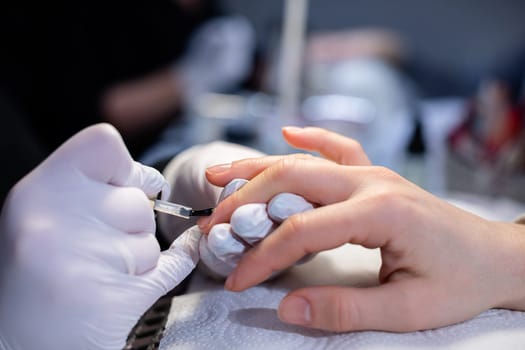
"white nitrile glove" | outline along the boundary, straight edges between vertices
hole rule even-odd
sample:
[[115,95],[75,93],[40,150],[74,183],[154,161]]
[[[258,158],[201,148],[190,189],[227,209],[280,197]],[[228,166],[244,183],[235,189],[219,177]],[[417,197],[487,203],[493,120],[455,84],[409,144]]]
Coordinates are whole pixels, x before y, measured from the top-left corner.
[[[207,268],[220,277],[226,277],[236,266],[243,254],[252,247],[269,235],[276,227],[290,216],[302,212],[313,209],[313,205],[300,196],[290,193],[279,193],[268,204],[260,203],[252,203],[241,206],[234,211],[229,224],[225,223],[213,226],[208,235],[202,237],[199,248],[202,262]],[[224,191],[228,195],[220,196],[222,200],[239,188],[248,181],[240,179],[235,179],[226,186]],[[300,260],[300,263],[307,261],[309,258]]]
[[161,174],[132,160],[120,136],[114,128],[105,123],[88,128],[74,136],[13,188],[3,208],[0,227],[0,348],[21,350],[48,349],[58,350],[85,349],[123,349],[128,334],[142,314],[160,297],[172,289],[190,273],[197,262],[200,231],[195,227],[188,230],[175,241],[168,250],[161,253],[154,235],[155,227],[154,215],[148,199],[162,190],[164,198],[170,190]]

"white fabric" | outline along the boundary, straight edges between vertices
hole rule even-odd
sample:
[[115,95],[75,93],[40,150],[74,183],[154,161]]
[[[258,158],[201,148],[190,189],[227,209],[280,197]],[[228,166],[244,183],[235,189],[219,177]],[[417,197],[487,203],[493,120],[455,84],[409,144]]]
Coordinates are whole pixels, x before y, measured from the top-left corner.
[[3,208],[0,229],[0,302],[0,348],[22,350],[45,349],[61,350],[80,349],[122,349],[131,329],[142,314],[161,296],[173,288],[193,270],[198,259],[199,229],[192,228],[178,238],[167,251],[161,252],[154,235],[155,227],[154,215],[147,197],[164,190],[165,197],[169,195],[167,183],[158,171],[133,161],[120,136],[112,126],[102,124],[91,127],[74,136],[13,188]]
[[[380,264],[379,250],[369,250],[358,246],[346,245],[336,249],[321,253],[308,263],[295,267],[271,282],[255,287],[241,293],[234,293],[223,290],[222,284],[210,280],[200,275],[195,276],[186,295],[174,298],[164,337],[160,345],[160,350],[199,349],[364,349],[370,350],[383,349],[438,349],[442,350],[525,349],[525,313],[498,309],[485,312],[473,319],[462,323],[439,329],[399,334],[383,332],[355,332],[339,334],[287,325],[279,321],[276,312],[278,304],[286,292],[301,286],[335,284],[367,287],[377,284],[377,274]],[[525,208],[519,205],[510,206],[508,201],[492,201],[490,206],[492,217],[506,218],[515,216]],[[466,203],[454,196],[454,203],[477,213],[486,211],[487,200],[483,198],[475,201],[470,197]]]
[[251,245],[254,245],[263,239],[273,231],[275,227],[267,212],[267,203],[249,203],[238,208],[234,211],[230,219],[233,232],[237,233],[244,241]]
[[273,197],[268,204],[268,214],[270,218],[277,222],[282,222],[292,215],[303,212],[313,209],[313,205],[307,201],[302,197],[298,195],[290,193],[280,193]]

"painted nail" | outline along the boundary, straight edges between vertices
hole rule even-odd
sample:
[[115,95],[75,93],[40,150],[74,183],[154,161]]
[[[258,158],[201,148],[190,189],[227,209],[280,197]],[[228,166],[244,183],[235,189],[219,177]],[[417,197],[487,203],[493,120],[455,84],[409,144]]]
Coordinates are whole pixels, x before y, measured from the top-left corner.
[[311,308],[309,302],[305,298],[296,296],[287,296],[281,303],[279,307],[279,318],[284,322],[299,325],[306,325],[310,324],[311,320]]
[[299,127],[293,126],[285,126],[287,127],[283,127],[282,130],[288,133],[300,133],[304,131],[304,129]]
[[202,230],[200,231],[206,231],[207,233],[206,229],[208,228],[209,224],[211,221],[211,217],[203,217],[205,218],[200,218],[197,222],[198,227]]
[[221,164],[213,166],[210,167],[205,170],[208,172],[214,174],[219,174],[225,172],[231,168],[231,163],[226,163],[228,164]]

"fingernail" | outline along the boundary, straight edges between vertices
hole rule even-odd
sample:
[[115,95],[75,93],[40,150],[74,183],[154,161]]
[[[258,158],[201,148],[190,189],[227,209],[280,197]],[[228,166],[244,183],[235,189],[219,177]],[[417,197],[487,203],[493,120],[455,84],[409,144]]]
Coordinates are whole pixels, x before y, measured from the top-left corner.
[[201,231],[206,231],[204,230],[208,227],[211,220],[211,217],[206,217],[204,218],[200,218],[197,222],[197,226],[198,224],[199,229],[201,229]]
[[282,130],[288,133],[299,133],[304,131],[304,129],[299,127],[291,126],[285,126],[287,127],[283,127]]
[[221,164],[213,166],[210,167],[206,169],[206,171],[213,174],[217,174],[222,173],[230,169],[231,167],[231,163],[226,163],[228,164]]
[[305,298],[296,296],[287,296],[281,303],[279,307],[279,317],[283,322],[300,325],[308,325],[311,320],[311,308],[309,302]]
[[228,277],[225,283],[224,287],[228,290],[233,291],[233,289],[235,282],[236,275],[236,271],[233,271]]

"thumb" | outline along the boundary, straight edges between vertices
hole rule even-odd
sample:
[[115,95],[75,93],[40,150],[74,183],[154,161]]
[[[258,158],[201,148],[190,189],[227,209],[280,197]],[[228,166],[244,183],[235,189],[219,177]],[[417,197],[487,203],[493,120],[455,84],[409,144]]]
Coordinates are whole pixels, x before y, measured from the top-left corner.
[[398,332],[412,331],[422,329],[423,322],[420,318],[424,313],[424,305],[417,305],[417,297],[412,294],[414,289],[406,288],[399,283],[389,283],[377,287],[365,288],[352,288],[331,286],[313,287],[296,290],[287,295],[280,303],[278,313],[280,319],[284,322],[315,328],[338,332],[365,330],[380,330]]
[[109,124],[101,123],[84,129],[73,136],[56,150],[46,161],[47,165],[58,169],[57,173],[68,174],[75,174],[80,173],[95,181],[120,186],[136,187],[142,189],[149,198],[161,191],[164,199],[169,195],[169,186],[161,174],[156,170],[134,161],[128,151],[121,136],[115,128]]
[[199,260],[199,242],[201,238],[201,232],[197,226],[192,226],[179,236],[172,244],[169,249],[162,252],[157,265],[154,270],[143,276],[153,285],[160,289],[162,295],[170,291],[189,275],[196,265]]

